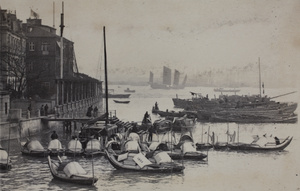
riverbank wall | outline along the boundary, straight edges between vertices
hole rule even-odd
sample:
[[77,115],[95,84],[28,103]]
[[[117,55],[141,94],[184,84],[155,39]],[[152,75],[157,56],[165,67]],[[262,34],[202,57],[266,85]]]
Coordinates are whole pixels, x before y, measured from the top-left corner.
[[18,120],[20,121],[10,122],[1,122],[0,125],[0,140],[3,141],[1,140],[15,139],[25,137],[30,137],[31,135],[35,135],[41,132],[42,131],[48,131],[53,128],[58,126],[62,126],[61,122],[52,121],[46,122],[41,119],[44,117],[35,117],[37,118],[24,119]]

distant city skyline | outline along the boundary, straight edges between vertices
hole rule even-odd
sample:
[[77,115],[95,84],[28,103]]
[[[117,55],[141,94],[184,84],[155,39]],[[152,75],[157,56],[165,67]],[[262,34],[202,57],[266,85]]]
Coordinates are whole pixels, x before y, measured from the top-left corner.
[[[298,87],[298,76],[300,56],[300,28],[297,24],[300,17],[300,2],[296,0],[286,1],[234,1],[208,1],[188,0],[183,2],[178,0],[155,1],[118,1],[92,0],[88,1],[76,0],[64,0],[64,8],[65,22],[64,37],[74,42],[76,57],[79,71],[94,77],[98,78],[100,71],[100,64],[103,70],[103,40],[102,27],[106,26],[108,65],[110,75],[109,80],[126,78],[137,79],[148,78],[150,70],[160,71],[163,65],[176,69],[191,76],[197,75],[205,71],[216,70],[226,70],[235,67],[244,67],[250,63],[257,64],[259,56],[264,69],[271,71],[265,77],[267,81],[283,86]],[[59,35],[59,30],[62,1],[12,0],[5,0],[1,2],[1,8],[16,11],[17,17],[24,22],[30,17],[31,9],[38,14],[44,25],[53,26],[53,21]],[[53,20],[53,2],[55,2],[55,16]],[[133,73],[134,69],[142,73]]]

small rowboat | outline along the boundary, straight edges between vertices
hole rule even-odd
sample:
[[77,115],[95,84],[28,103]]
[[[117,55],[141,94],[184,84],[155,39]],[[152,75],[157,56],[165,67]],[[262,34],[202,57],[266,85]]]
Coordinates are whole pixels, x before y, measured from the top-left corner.
[[293,138],[294,137],[286,137],[281,143],[280,141],[277,145],[274,141],[274,143],[267,143],[263,145],[261,145],[253,143],[250,144],[246,143],[238,143],[228,144],[227,147],[232,150],[240,150],[257,151],[279,151],[285,149],[291,142]]
[[[154,142],[151,144],[149,148],[153,148],[153,147],[157,149],[168,150],[167,152],[170,157],[174,160],[182,160],[180,159],[189,160],[202,160],[207,159],[207,155],[197,150],[193,140],[191,136],[187,135],[183,135],[180,139],[179,143],[176,145],[175,145],[173,149],[171,147],[164,143],[156,143]],[[158,144],[158,146],[153,146],[152,144]]]
[[48,145],[48,155],[53,156],[57,156],[62,155],[66,152],[65,151],[62,147],[61,142],[57,139],[53,139],[55,140],[51,140]]
[[112,100],[116,103],[128,104],[130,101],[124,101],[116,100]]
[[[87,173],[82,168],[77,162],[64,163],[60,161],[55,162],[55,161],[50,158],[50,156],[48,156],[48,164],[50,169],[51,175],[52,173],[53,178],[62,181],[72,183],[86,185],[94,185],[98,180],[98,178],[94,178],[93,176],[89,175],[85,174]],[[76,168],[76,172],[74,171]]]
[[105,154],[102,148],[101,149],[101,144],[99,140],[95,139],[91,139],[93,140],[89,140],[87,144],[83,154],[87,157],[100,156],[104,156]]
[[81,156],[83,154],[84,150],[82,147],[82,145],[80,141],[76,139],[77,140],[71,140],[68,144],[68,146],[65,152],[65,155],[68,156]]
[[123,91],[125,92],[134,93],[135,91],[136,90],[131,90],[128,88]]
[[117,154],[111,149],[107,149],[109,150],[105,150],[105,151],[107,158],[112,166],[118,170],[135,171],[162,173],[166,173],[179,172],[183,171],[185,168],[183,165],[173,162],[166,152],[161,152],[156,154],[156,155],[146,158],[147,154],[145,155],[141,153],[136,153],[128,152],[121,154]]
[[0,145],[0,171],[3,172],[9,171],[12,167],[12,163],[10,157],[8,155],[7,151],[2,148],[1,147]]
[[47,149],[44,148],[38,140],[29,140],[22,146],[21,151],[23,156],[24,155],[35,157],[44,157],[48,156],[48,152]]

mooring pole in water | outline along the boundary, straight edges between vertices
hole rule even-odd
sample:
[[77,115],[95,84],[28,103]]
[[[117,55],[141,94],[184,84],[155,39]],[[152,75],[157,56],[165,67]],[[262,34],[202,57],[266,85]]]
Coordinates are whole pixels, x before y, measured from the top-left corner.
[[[93,180],[92,184],[94,184],[94,170],[93,157],[93,153],[92,155],[92,168]],[[93,138],[91,141],[91,149],[93,152]]]
[[[208,132],[208,136],[207,141],[208,139],[207,143],[208,145],[209,141],[209,135],[210,127],[209,125]],[[209,148],[207,148],[207,162],[208,160],[208,152]],[[205,147],[204,146],[204,148],[205,148]]]
[[201,138],[201,143],[203,143],[203,125],[202,123],[202,127]]
[[11,129],[9,126],[9,137],[8,144],[8,148],[7,153],[8,151],[7,161],[7,165],[6,163],[8,169],[9,164],[9,158],[10,144],[10,137]]
[[227,145],[229,141],[229,139],[228,141],[229,135],[229,124],[227,122],[227,134],[226,132],[227,138]]
[[239,144],[239,123],[238,126],[238,134],[237,141]]

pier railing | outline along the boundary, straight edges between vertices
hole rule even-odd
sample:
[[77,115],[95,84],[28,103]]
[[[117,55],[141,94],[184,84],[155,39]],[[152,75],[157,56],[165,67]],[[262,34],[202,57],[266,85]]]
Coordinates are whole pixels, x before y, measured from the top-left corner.
[[[71,102],[61,105],[56,106],[55,111],[55,117],[58,118],[78,118],[86,116],[87,111],[88,107],[93,106],[93,109],[96,105],[100,111],[101,108],[103,108],[100,104],[102,104],[101,100],[102,98],[102,96],[96,96],[98,97],[93,97],[82,100]],[[97,114],[94,114],[94,116],[98,116],[98,112]]]

